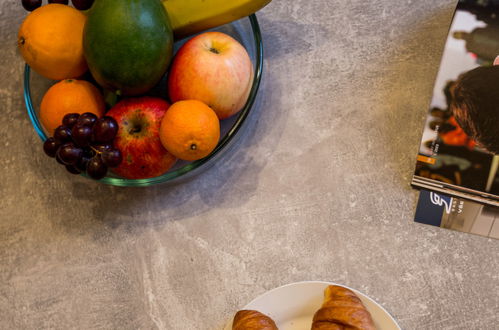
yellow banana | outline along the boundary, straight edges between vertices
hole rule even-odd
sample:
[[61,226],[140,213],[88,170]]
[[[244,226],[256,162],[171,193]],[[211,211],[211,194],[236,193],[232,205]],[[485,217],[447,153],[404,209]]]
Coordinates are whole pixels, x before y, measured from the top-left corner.
[[164,6],[168,12],[174,33],[175,39],[180,39],[198,32],[228,23],[239,19],[254,13],[268,4],[272,0],[162,0]]

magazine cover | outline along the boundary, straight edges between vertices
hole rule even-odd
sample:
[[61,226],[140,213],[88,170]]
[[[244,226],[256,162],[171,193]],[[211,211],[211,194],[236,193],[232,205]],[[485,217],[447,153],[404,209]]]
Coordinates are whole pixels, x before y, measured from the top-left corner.
[[417,222],[449,229],[483,236],[491,238],[499,239],[499,208],[495,207],[487,206],[464,199],[456,198],[446,195],[426,190],[421,190],[414,220]]
[[499,1],[464,0],[459,2],[450,28],[437,77],[417,159],[416,169],[412,182],[414,186],[432,190],[463,198],[467,198],[482,203],[499,206],[499,38]]

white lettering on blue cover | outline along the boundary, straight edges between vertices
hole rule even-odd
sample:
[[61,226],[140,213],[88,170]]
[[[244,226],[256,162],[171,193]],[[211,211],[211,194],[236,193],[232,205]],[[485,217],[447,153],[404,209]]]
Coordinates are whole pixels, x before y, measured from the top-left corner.
[[451,211],[452,199],[451,197],[449,201],[446,200],[436,193],[432,192],[430,192],[430,198],[431,202],[435,205],[441,206],[445,206],[446,213],[449,214],[450,214]]

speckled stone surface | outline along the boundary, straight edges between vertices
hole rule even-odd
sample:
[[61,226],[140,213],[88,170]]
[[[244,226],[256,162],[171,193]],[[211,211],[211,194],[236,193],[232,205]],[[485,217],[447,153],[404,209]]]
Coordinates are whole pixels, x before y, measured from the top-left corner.
[[0,99],[3,127],[0,131],[0,329],[221,329],[234,312],[258,295],[277,286],[301,280],[325,280],[345,284],[366,293],[390,311],[404,329],[499,329],[499,241],[412,223],[418,193],[409,186],[424,119],[456,0],[390,1],[276,0],[258,14],[266,46],[265,72],[253,122],[237,149],[203,174],[181,185],[136,189],[112,188],[66,174],[45,155],[25,112],[21,91],[23,63],[16,49],[16,31],[25,14],[18,0],[0,1]]

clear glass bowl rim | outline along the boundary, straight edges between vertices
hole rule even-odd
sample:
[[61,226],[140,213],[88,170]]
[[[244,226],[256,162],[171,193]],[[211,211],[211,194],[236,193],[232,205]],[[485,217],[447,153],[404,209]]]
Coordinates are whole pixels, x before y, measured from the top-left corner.
[[[260,83],[263,69],[263,45],[261,33],[258,21],[254,13],[248,17],[254,37],[255,54],[256,58],[254,70],[254,79],[251,90],[246,103],[231,128],[219,142],[211,154],[204,158],[187,164],[179,168],[157,177],[145,179],[129,179],[109,177],[102,178],[99,182],[110,185],[132,187],[149,186],[162,183],[170,182],[180,178],[186,174],[199,168],[221,153],[224,148],[228,146],[240,130],[249,114],[254,104]],[[30,80],[30,67],[26,63],[24,74],[24,99],[29,117],[37,134],[43,142],[48,138],[43,129],[39,120],[31,99]]]

